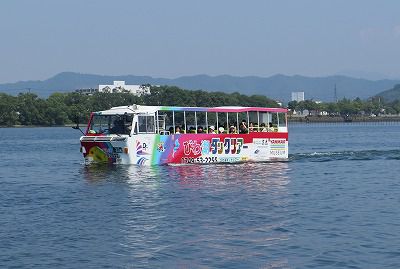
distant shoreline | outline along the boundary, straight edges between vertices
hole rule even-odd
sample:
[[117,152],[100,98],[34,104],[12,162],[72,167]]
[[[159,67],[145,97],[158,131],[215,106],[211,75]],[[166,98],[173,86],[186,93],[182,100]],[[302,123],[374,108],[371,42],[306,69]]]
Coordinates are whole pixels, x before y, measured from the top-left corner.
[[[346,118],[342,117],[318,116],[312,116],[300,117],[298,116],[294,117],[289,115],[288,120],[289,123],[368,123],[391,122],[396,122],[400,123],[400,116],[394,116],[388,117],[390,116],[380,117],[350,117]],[[50,127],[48,128],[61,127],[73,127],[77,124],[67,124],[65,125],[22,125],[4,126],[0,126],[0,128],[45,128]],[[80,125],[80,129],[85,129],[87,124]]]
[[292,117],[294,116],[289,116],[288,118],[288,122],[297,123],[337,123],[344,122],[349,123],[354,122],[354,123],[385,122],[400,122],[400,116],[386,116],[368,117],[356,116],[342,117],[334,116],[336,117],[326,116],[312,116],[298,117],[300,116]]

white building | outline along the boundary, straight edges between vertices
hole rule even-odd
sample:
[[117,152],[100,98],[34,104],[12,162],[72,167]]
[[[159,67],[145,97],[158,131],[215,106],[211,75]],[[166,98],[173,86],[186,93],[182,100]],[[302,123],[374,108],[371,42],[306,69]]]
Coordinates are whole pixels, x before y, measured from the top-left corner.
[[296,101],[298,102],[303,101],[305,100],[304,96],[304,92],[292,92],[291,95],[291,101]]
[[111,93],[120,92],[128,92],[139,96],[145,94],[150,94],[150,86],[148,85],[127,85],[126,86],[125,81],[115,81],[114,80],[113,85],[99,85],[98,90],[100,92],[107,92]]

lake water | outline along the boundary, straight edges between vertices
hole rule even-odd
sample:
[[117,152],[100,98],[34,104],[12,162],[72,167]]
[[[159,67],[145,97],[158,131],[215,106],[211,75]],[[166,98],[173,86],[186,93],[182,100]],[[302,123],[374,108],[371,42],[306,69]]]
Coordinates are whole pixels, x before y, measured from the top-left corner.
[[400,268],[400,125],[363,124],[303,125],[290,126],[290,161],[278,163],[165,167],[95,166],[85,167],[79,149],[79,132],[70,128],[38,128],[0,129],[0,268]]

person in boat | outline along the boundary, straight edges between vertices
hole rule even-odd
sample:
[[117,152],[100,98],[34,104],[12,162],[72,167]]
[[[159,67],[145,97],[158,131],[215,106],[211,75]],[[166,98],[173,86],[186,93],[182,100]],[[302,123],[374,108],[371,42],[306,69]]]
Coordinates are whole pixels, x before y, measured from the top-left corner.
[[255,131],[253,122],[250,122],[249,125],[249,132],[254,132]]
[[110,130],[110,134],[118,134],[125,133],[125,132],[124,128],[125,130],[124,121],[122,119],[118,119],[114,120],[112,128]]
[[219,129],[219,134],[223,134],[225,129],[223,128],[225,127],[220,126],[222,127],[219,127],[218,131]]
[[132,125],[130,123],[129,125],[125,125],[124,127],[126,132],[125,134],[131,134],[132,129]]
[[204,133],[203,127],[202,126],[198,126],[197,133]]
[[237,132],[236,131],[236,127],[233,125],[231,125],[229,129],[229,133],[232,134],[236,134]]
[[186,132],[185,124],[182,124],[180,128],[181,129],[181,133],[185,134]]
[[248,133],[248,131],[247,124],[245,120],[242,120],[242,121],[239,127],[239,133],[244,134],[244,133]]
[[175,129],[175,134],[180,134],[181,132],[181,128],[178,126],[176,126]]
[[209,127],[209,132],[208,133],[212,134],[216,134],[215,129],[215,128],[213,125]]
[[265,123],[261,123],[260,126],[260,131],[263,132],[268,132],[268,128],[266,127]]
[[272,122],[269,123],[268,132],[274,132],[275,130],[273,126]]

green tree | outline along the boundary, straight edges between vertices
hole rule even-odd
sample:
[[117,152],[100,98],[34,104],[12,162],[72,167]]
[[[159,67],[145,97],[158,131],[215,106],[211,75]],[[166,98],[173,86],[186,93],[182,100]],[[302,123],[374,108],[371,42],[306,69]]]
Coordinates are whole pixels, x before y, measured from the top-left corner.
[[19,124],[19,114],[17,110],[17,101],[15,97],[2,93],[0,93],[0,125],[5,126],[10,126],[14,125]]
[[19,120],[21,124],[26,125],[47,125],[45,114],[46,112],[46,103],[44,99],[39,99],[37,95],[32,93],[22,93],[17,96],[17,108],[19,115]]

